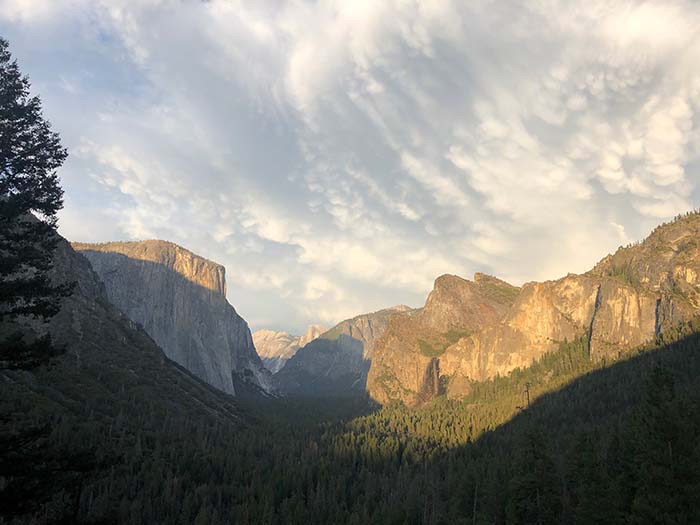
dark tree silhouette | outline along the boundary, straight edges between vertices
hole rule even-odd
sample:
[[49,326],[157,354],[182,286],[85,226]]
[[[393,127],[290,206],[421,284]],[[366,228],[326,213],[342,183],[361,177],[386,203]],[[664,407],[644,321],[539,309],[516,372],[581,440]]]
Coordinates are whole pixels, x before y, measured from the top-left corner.
[[62,146],[58,134],[52,131],[50,123],[43,118],[40,98],[30,95],[30,83],[27,77],[22,75],[16,61],[12,59],[7,41],[0,37],[0,368],[30,368],[43,362],[55,352],[47,335],[28,335],[26,329],[20,329],[19,324],[26,319],[46,320],[57,313],[61,298],[70,292],[71,286],[66,284],[58,285],[51,282],[50,273],[54,251],[59,238],[56,233],[57,213],[63,205],[61,189],[56,171],[67,157],[67,152]]

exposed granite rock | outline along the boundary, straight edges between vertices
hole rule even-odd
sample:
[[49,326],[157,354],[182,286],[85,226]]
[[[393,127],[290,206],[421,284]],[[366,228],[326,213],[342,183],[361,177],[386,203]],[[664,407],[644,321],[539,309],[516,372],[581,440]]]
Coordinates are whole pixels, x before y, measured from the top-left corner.
[[[128,419],[135,423],[148,411],[158,420],[164,413],[173,418],[190,417],[194,414],[203,414],[208,421],[224,421],[243,425],[247,418],[233,397],[215,389],[166,357],[162,350],[148,334],[109,301],[105,287],[87,259],[73,250],[68,242],[61,238],[53,255],[52,281],[58,283],[73,282],[75,286],[71,295],[63,299],[60,310],[46,325],[40,324],[42,334],[47,328],[57,346],[65,349],[64,353],[45,366],[29,371],[0,371],[0,389],[3,397],[22,399],[50,410],[51,418],[75,418],[83,422],[88,414],[92,425],[107,426]],[[26,326],[30,334],[34,328]]]
[[591,339],[591,356],[595,359],[613,359],[657,335],[698,314],[700,303],[700,283],[697,278],[700,271],[700,213],[694,213],[658,227],[641,243],[618,249],[614,255],[607,256],[587,274],[602,280],[598,307],[592,322]]
[[528,366],[547,352],[557,349],[560,342],[577,338],[588,333],[592,316],[595,310],[599,284],[595,280],[583,276],[569,275],[559,280],[540,283],[528,283],[523,286],[517,299],[502,319],[491,325],[486,325],[448,348],[441,360],[441,371],[448,379],[445,389],[449,396],[458,396],[467,392],[469,381],[482,381],[497,375],[506,375],[515,368]]
[[619,249],[615,254],[606,257],[591,271],[582,275],[570,275],[554,281],[528,283],[518,289],[494,278],[477,273],[473,282],[448,275],[437,279],[423,309],[395,317],[377,345],[368,378],[367,388],[373,398],[383,403],[396,399],[413,405],[439,395],[460,396],[467,392],[471,382],[506,374],[519,367],[525,367],[566,340],[588,337],[591,359],[616,359],[663,332],[700,313],[700,214],[694,213],[658,228],[642,243]]
[[436,279],[433,291],[429,295],[423,308],[416,311],[410,311],[394,316],[384,334],[377,342],[375,352],[368,375],[367,388],[374,399],[382,403],[397,399],[413,404],[426,400],[442,390],[434,377],[446,374],[442,368],[442,357],[448,349],[463,339],[470,337],[484,326],[490,326],[502,319],[520,292],[518,288],[496,278],[482,274],[476,274],[473,282],[451,275],[444,275]]
[[268,391],[271,387],[270,374],[263,366],[255,350],[248,326],[226,299],[225,270],[223,266],[200,257],[170,242],[153,240],[140,242],[117,242],[98,244],[73,243],[73,247],[84,255],[105,284],[109,300],[135,322],[139,323],[164,351],[167,356],[210,384],[233,395],[238,381],[249,383]]
[[286,395],[349,395],[364,394],[370,361],[373,355],[376,342],[386,328],[391,317],[398,313],[411,311],[407,306],[398,306],[355,317],[342,322],[301,348],[296,353],[274,377],[279,390]]
[[501,318],[513,301],[518,295],[519,289],[497,278],[483,274],[476,273],[473,282],[453,275],[444,275],[436,279],[433,291],[429,294],[425,306],[415,317],[415,321],[435,331],[442,332],[457,328],[462,329],[475,329],[485,324],[490,324]]
[[263,329],[257,331],[252,334],[254,344],[257,352],[266,368],[273,374],[277,373],[285,364],[299,349],[320,336],[326,329],[320,325],[310,325],[304,335],[298,336],[292,335],[286,332]]

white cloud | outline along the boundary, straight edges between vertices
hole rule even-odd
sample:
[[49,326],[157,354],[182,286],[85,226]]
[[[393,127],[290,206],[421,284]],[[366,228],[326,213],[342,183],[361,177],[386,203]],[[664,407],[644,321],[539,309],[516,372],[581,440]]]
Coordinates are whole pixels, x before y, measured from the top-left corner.
[[159,0],[0,0],[0,29],[43,98],[46,111],[72,153],[61,174],[67,194],[61,232],[73,239],[164,237],[227,265],[231,300],[246,318],[299,332],[310,322],[332,323],[340,318],[402,302],[419,306],[437,274],[488,271],[519,282],[586,270],[607,251],[642,236],[658,222],[700,203],[700,117],[700,6],[690,1],[489,2],[431,1],[223,1],[171,3]]

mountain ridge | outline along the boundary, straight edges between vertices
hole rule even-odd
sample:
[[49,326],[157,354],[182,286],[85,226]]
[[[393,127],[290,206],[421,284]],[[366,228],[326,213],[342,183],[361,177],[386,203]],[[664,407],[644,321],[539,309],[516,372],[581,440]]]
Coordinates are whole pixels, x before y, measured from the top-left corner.
[[[488,282],[483,274],[476,274],[474,282],[452,276],[439,276],[424,306],[413,315],[396,315],[378,343],[368,375],[367,387],[371,397],[383,404],[397,399],[413,406],[441,394],[457,398],[468,393],[472,382],[485,380],[527,366],[543,355],[556,349],[560,343],[588,336],[590,358],[596,360],[614,360],[677,325],[698,315],[700,297],[700,213],[694,212],[659,226],[642,241],[623,248],[605,257],[589,271],[543,282],[528,282],[517,288],[499,280]],[[487,282],[496,283],[495,289],[487,293],[479,289]]]

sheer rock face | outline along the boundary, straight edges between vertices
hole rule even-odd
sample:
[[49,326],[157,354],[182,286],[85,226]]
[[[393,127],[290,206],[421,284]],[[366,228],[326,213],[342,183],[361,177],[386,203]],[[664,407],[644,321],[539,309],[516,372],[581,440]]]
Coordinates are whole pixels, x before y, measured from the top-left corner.
[[248,325],[227,301],[224,267],[194,254],[174,244],[163,241],[145,241],[96,244],[74,243],[73,247],[87,258],[105,285],[109,300],[135,322],[139,323],[164,351],[167,356],[213,386],[235,395],[235,382],[243,381],[269,391],[271,385],[270,374],[263,366],[255,350]]
[[112,421],[142,417],[145,412],[152,412],[157,420],[164,412],[177,419],[204,413],[203,420],[225,422],[241,426],[249,421],[232,397],[211,387],[166,357],[163,351],[148,334],[108,300],[107,290],[87,259],[72,249],[68,242],[61,238],[53,255],[52,281],[57,284],[72,282],[75,286],[71,295],[63,299],[60,310],[41,331],[48,329],[55,344],[65,349],[65,353],[51,361],[51,365],[28,371],[1,371],[0,376],[3,395],[48,408],[53,417],[84,419],[89,412],[101,414],[92,423],[106,427]]
[[252,336],[256,350],[266,368],[273,374],[277,373],[296,352],[300,348],[319,337],[326,329],[319,325],[310,325],[304,335],[300,336],[295,336],[286,332],[263,329],[254,332]]
[[700,213],[695,213],[659,227],[642,243],[619,249],[615,254],[605,257],[587,274],[602,280],[599,297],[599,304],[592,322],[590,355],[595,359],[613,359],[659,334],[698,314],[700,303],[700,282],[697,277],[700,272]]
[[582,275],[568,275],[560,280],[526,284],[518,289],[491,277],[477,274],[473,282],[450,276],[439,277],[423,309],[395,317],[377,345],[368,378],[367,388],[373,398],[383,403],[396,399],[414,405],[443,393],[458,397],[468,391],[470,383],[509,373],[515,368],[528,366],[547,352],[557,349],[562,341],[588,336],[591,359],[616,359],[682,322],[700,314],[700,214],[695,213],[657,228],[643,243],[624,248],[605,258],[591,271]]
[[382,335],[390,320],[394,314],[411,311],[407,306],[397,306],[345,320],[299,349],[295,354],[274,377],[278,390],[288,395],[355,395],[365,392],[367,374],[377,340]]

